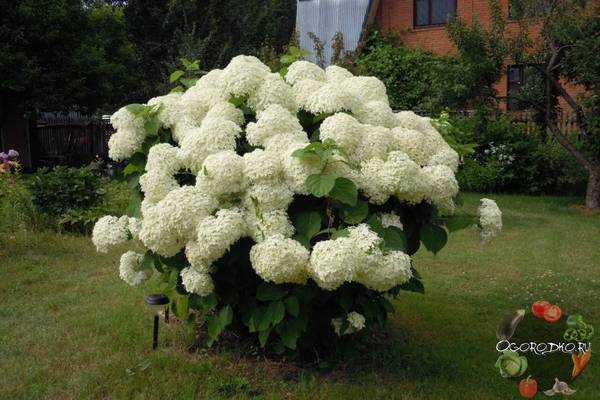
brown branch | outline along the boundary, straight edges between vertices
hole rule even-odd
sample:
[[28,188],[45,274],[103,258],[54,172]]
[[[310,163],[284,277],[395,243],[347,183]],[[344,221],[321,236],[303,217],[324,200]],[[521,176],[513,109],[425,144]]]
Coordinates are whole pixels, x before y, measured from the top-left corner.
[[576,148],[566,135],[563,134],[551,118],[546,118],[547,124],[554,136],[559,142],[579,163],[583,165],[586,170],[590,171],[593,169],[593,165],[588,159],[584,157],[582,153],[578,150]]

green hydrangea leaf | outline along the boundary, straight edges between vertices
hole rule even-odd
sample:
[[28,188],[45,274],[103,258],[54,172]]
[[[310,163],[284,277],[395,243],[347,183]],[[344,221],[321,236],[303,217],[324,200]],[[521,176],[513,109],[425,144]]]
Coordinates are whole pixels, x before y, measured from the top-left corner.
[[320,198],[328,195],[333,188],[336,180],[336,176],[331,174],[311,174],[306,180],[306,184],[308,191],[316,197]]
[[427,224],[422,227],[421,232],[421,242],[425,245],[426,249],[430,251],[435,254],[441,250],[446,244],[448,239],[446,229],[437,225]]
[[357,204],[358,190],[355,184],[349,179],[342,177],[338,177],[335,181],[334,185],[330,192],[329,191],[329,196],[343,203],[351,206],[355,206]]

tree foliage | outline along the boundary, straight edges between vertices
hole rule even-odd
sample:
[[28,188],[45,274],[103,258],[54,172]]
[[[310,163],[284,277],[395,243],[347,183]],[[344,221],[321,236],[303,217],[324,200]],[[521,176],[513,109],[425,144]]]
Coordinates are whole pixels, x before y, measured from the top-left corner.
[[[539,0],[515,0],[518,20],[521,28],[513,50],[513,60],[537,71],[537,78],[531,81],[528,89],[522,93],[520,100],[541,113],[549,130],[556,139],[586,170],[589,176],[586,197],[586,205],[590,208],[600,208],[600,62],[597,55],[600,50],[600,5],[596,2],[574,0],[545,2],[541,9]],[[558,122],[558,110],[559,98],[574,114],[581,134],[576,138],[562,131]],[[533,36],[531,26],[538,25],[540,34]],[[580,87],[581,93],[574,95],[571,88]]]
[[295,16],[295,0],[211,0],[200,2],[188,0],[163,1],[150,1],[133,0],[128,2],[125,8],[125,16],[129,33],[136,46],[138,64],[143,76],[139,90],[144,97],[153,96],[158,92],[164,92],[167,86],[164,77],[179,64],[179,58],[196,59],[201,60],[202,68],[206,70],[222,67],[233,57],[239,54],[259,56],[263,47],[272,47],[279,53],[289,41],[293,31]]
[[133,48],[126,36],[122,9],[111,5],[97,4],[85,8],[81,1],[69,0],[42,1],[38,0],[27,0],[19,2],[3,1],[0,5],[3,11],[0,17],[0,103],[4,115],[9,108],[25,110],[39,109],[52,110],[77,109],[91,111],[101,108],[111,109],[117,101],[127,101],[129,90],[136,82],[133,61]]

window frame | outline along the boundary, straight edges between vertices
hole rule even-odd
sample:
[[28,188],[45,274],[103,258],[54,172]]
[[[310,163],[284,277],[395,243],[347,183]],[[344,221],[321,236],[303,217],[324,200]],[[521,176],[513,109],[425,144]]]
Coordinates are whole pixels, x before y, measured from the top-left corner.
[[[428,24],[420,24],[422,25],[417,24],[417,0],[413,0],[412,4],[413,6],[413,28],[417,28],[436,27],[444,26],[447,22],[447,21],[440,23],[432,23],[432,0],[426,0],[428,4]],[[457,4],[458,0],[444,0],[453,4],[454,16],[458,15],[457,14]]]
[[511,97],[511,83],[513,83],[510,78],[511,69],[519,69],[519,85],[518,87],[520,91],[525,83],[525,66],[518,64],[507,65],[506,73],[507,81],[506,104],[506,109],[509,111],[521,111],[525,109],[523,106],[518,100]]

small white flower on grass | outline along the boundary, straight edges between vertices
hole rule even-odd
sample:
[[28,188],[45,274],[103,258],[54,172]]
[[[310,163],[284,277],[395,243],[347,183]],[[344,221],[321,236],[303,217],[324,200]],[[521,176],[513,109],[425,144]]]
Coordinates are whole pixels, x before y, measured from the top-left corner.
[[502,213],[494,200],[482,198],[478,208],[479,224],[481,236],[484,241],[488,240],[499,233],[502,228]]

